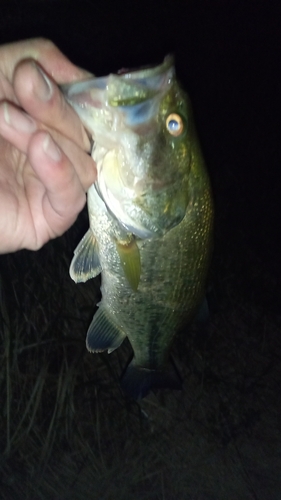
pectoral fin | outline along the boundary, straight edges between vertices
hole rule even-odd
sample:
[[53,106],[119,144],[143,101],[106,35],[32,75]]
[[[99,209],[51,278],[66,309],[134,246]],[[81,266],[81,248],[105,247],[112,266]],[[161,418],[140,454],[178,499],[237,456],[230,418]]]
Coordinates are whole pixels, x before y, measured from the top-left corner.
[[98,248],[96,240],[92,231],[89,229],[80,242],[76,248],[74,252],[74,256],[71,263],[69,272],[72,279],[77,283],[81,282],[85,282],[90,279],[96,277],[102,271],[100,264],[98,254]]
[[122,266],[126,277],[133,291],[137,291],[140,279],[141,265],[139,249],[135,240],[133,238],[128,244],[124,244],[118,241],[116,243],[116,248],[119,255]]
[[107,350],[109,354],[119,347],[127,335],[115,324],[112,316],[101,306],[96,313],[91,323],[87,333],[86,343],[87,349],[91,352],[101,352]]

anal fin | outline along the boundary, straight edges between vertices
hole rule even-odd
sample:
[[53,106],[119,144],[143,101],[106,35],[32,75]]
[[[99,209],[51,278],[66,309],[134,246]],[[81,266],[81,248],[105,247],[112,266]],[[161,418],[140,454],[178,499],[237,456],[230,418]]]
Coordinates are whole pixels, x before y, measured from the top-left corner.
[[101,306],[95,314],[87,333],[86,343],[87,349],[91,352],[101,352],[107,350],[109,354],[119,347],[127,335],[115,324],[113,319],[107,311]]
[[96,277],[102,270],[100,265],[98,253],[98,246],[93,232],[89,229],[80,242],[76,248],[74,252],[74,256],[71,263],[69,272],[72,279],[77,283],[81,282],[85,282],[90,279]]

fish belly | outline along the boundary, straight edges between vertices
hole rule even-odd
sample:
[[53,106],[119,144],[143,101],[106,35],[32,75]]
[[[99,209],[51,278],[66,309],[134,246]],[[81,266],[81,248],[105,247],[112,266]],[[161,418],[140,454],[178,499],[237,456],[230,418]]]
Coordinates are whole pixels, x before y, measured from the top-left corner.
[[88,195],[88,202],[91,228],[98,242],[99,257],[102,270],[102,300],[99,306],[107,311],[114,323],[128,337],[133,349],[135,364],[145,369],[154,370],[162,369],[166,364],[171,343],[176,332],[183,324],[191,320],[203,298],[210,253],[211,201],[206,190],[204,197],[204,210],[196,208],[200,205],[193,202],[188,208],[185,216],[181,223],[161,237],[136,241],[139,248],[141,265],[140,281],[137,290],[133,291],[125,276],[116,247],[114,236],[114,226],[116,222],[108,211],[93,187]]

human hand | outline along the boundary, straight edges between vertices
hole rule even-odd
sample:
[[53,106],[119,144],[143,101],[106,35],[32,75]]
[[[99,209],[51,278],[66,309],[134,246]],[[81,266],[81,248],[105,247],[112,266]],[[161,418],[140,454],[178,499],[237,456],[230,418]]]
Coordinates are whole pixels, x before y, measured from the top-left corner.
[[85,193],[96,177],[95,163],[89,155],[90,143],[87,133],[74,111],[65,101],[57,85],[85,78],[89,74],[75,66],[64,56],[51,41],[43,39],[34,39],[0,46],[0,254],[25,248],[35,250],[40,248],[50,239],[60,235],[73,224],[86,201]]

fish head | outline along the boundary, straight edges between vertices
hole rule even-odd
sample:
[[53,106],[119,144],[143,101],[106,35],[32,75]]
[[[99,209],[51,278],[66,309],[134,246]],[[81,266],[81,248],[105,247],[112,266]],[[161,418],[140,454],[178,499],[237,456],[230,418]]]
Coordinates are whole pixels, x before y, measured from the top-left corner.
[[185,215],[189,199],[189,174],[191,166],[191,142],[189,130],[190,111],[188,98],[177,83],[172,56],[168,56],[160,66],[108,75],[107,77],[93,79],[64,86],[63,90],[67,99],[77,112],[86,127],[92,135],[94,142],[92,155],[97,165],[96,189],[111,213],[130,232],[141,238],[159,236],[179,224]]

